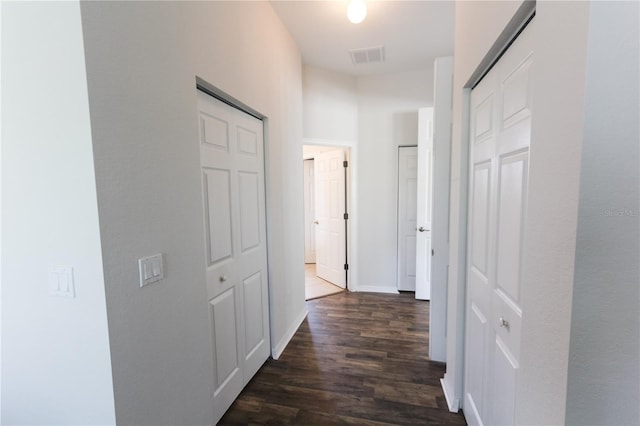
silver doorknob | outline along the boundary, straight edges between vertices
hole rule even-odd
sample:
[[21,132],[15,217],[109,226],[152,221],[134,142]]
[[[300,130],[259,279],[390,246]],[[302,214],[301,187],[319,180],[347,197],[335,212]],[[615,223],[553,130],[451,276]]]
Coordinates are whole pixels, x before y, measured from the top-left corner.
[[502,317],[500,317],[499,320],[499,325],[500,327],[504,327],[509,328],[510,325],[508,321]]
[[219,277],[219,281],[222,282],[228,281],[227,280],[227,276],[223,275]]
[[317,220],[314,221],[315,224],[319,224],[319,221]]
[[421,226],[421,227],[418,228],[418,231],[421,232],[429,231],[429,229],[427,229]]

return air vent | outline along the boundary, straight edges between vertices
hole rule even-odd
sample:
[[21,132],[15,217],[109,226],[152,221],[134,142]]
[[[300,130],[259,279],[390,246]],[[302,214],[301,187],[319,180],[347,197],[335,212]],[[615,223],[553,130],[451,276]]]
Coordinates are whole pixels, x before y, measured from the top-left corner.
[[380,63],[384,62],[385,58],[385,53],[384,46],[377,46],[375,47],[349,50],[350,55],[353,63],[356,65],[371,63]]

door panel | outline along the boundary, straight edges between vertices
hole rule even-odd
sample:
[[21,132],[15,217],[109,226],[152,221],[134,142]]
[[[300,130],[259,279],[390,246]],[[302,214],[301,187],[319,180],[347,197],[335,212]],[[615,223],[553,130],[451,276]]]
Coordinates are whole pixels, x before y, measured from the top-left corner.
[[416,238],[415,261],[415,295],[416,299],[425,300],[431,300],[431,276],[433,193],[433,108],[420,108],[418,112],[419,118],[419,124],[417,156],[416,207],[416,227],[415,234]]
[[398,235],[397,258],[397,289],[403,291],[416,291],[416,244],[417,222],[417,182],[418,172],[417,168],[418,156],[417,147],[400,147],[398,159],[398,220],[397,229]]
[[[479,144],[489,139],[493,134],[493,98],[490,96],[480,102],[475,108],[474,137],[476,144]],[[491,96],[493,93],[490,93]]]
[[206,236],[209,265],[231,257],[232,253],[231,228],[231,204],[230,183],[229,170],[204,169],[203,173],[204,197],[206,228],[208,232]]
[[489,229],[489,222],[490,214],[489,210],[490,200],[490,187],[491,163],[482,163],[475,166],[473,174],[472,200],[473,208],[471,212],[471,247],[470,254],[472,266],[481,274],[486,278],[488,273]]
[[524,152],[501,159],[498,193],[499,202],[498,207],[497,236],[496,249],[497,253],[496,278],[496,286],[500,288],[516,302],[520,300],[520,279],[522,243],[522,235],[524,223],[525,203],[527,193],[528,153]]
[[343,164],[344,158],[344,152],[341,148],[318,154],[314,159],[315,183],[316,243],[316,272],[317,276],[342,288],[346,288],[346,273],[344,268],[346,257],[346,250],[345,246],[346,236],[344,215],[346,211],[345,204],[345,173]]
[[467,342],[468,348],[468,352],[474,354],[467,361],[467,366],[468,372],[466,376],[464,409],[466,419],[469,425],[476,425],[481,424],[481,420],[484,416],[483,410],[483,402],[485,383],[485,354],[486,350],[487,320],[485,316],[475,304],[472,304],[468,324],[468,337]]
[[212,402],[215,422],[219,420],[243,388],[270,354],[266,238],[263,137],[262,122],[199,91],[198,102],[200,126],[200,154],[202,174],[203,205],[206,231],[205,242],[207,257],[205,263],[212,335],[214,381],[212,385]]
[[229,140],[228,130],[228,123],[227,121],[208,114],[202,111],[200,116],[201,120],[201,125],[202,143],[208,144],[217,149],[228,152],[229,148],[228,144]]
[[235,320],[236,316],[234,291],[234,287],[230,289],[213,299],[210,303],[214,327],[214,344],[216,348],[216,355],[214,373],[216,377],[216,382],[218,389],[235,375],[240,373],[239,369],[240,365],[237,349],[237,345],[228,345],[227,342],[235,340],[237,324]]
[[245,323],[249,324],[257,322],[259,327],[246,327],[245,339],[246,345],[246,355],[252,352],[260,342],[262,338],[261,327],[261,321],[262,317],[261,313],[262,307],[261,303],[262,297],[261,292],[262,284],[261,275],[259,272],[249,277],[243,281],[243,286],[245,302]]
[[242,253],[257,247],[261,244],[260,238],[259,207],[260,202],[259,191],[259,179],[257,173],[238,172],[239,182],[240,217],[241,245]]
[[513,354],[511,354],[507,344],[501,340],[498,335],[495,342],[496,350],[493,358],[494,366],[493,388],[495,392],[491,395],[492,401],[492,412],[490,417],[492,420],[492,425],[501,426],[508,426],[513,425],[514,417],[515,389],[518,364]]
[[515,124],[522,119],[528,118],[531,113],[531,79],[530,72],[533,59],[531,53],[516,66],[514,70],[505,77],[502,84],[503,102],[503,112],[502,116],[503,126],[503,130]]
[[514,397],[520,357],[520,335],[523,313],[520,305],[522,252],[527,202],[531,112],[531,71],[533,64],[532,41],[532,24],[528,25],[498,62],[471,92],[469,226],[467,300],[467,325],[465,359],[465,388],[464,409],[470,424],[510,425],[514,423]]
[[256,157],[258,154],[258,145],[257,136],[256,132],[238,126],[237,131],[237,147],[238,153],[252,157]]

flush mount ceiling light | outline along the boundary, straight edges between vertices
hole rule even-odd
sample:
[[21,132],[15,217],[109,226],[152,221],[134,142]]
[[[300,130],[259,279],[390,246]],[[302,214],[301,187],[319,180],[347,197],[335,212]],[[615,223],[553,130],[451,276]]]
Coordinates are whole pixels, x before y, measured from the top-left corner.
[[347,10],[347,14],[349,21],[355,24],[361,23],[366,17],[367,9],[364,0],[351,0],[348,6]]

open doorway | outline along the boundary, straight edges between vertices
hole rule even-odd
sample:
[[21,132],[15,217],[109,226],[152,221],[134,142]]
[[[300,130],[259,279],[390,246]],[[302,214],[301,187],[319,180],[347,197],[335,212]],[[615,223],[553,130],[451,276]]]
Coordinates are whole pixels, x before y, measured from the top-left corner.
[[344,291],[347,287],[348,255],[348,213],[347,209],[348,169],[349,150],[342,147],[311,145],[303,145],[304,189],[305,279],[305,290],[306,300],[322,297]]

